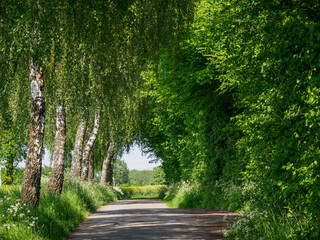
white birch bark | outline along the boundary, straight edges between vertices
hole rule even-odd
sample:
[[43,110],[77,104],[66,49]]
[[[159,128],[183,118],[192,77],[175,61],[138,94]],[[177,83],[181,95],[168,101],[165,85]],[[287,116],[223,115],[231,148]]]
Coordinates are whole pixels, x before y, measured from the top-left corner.
[[64,105],[59,105],[57,106],[56,115],[56,130],[54,150],[54,163],[52,171],[50,177],[48,185],[47,191],[50,192],[57,194],[61,194],[64,178],[65,153],[66,139],[66,114]]
[[83,152],[82,174],[81,177],[82,180],[87,181],[88,179],[89,161],[89,156],[90,152],[93,147],[94,144],[99,130],[100,124],[100,109],[97,109],[95,115],[95,121],[93,129],[91,134],[87,142]]
[[71,171],[71,175],[78,177],[82,176],[81,175],[81,167],[83,152],[83,148],[84,138],[87,130],[86,121],[83,116],[82,116],[79,124],[76,136],[74,149],[73,151],[72,162]]
[[30,64],[30,76],[29,76],[31,88],[31,112],[28,144],[26,161],[20,200],[21,202],[29,205],[38,206],[39,202],[40,191],[41,171],[42,162],[43,140],[45,125],[45,107],[44,88],[44,84],[43,71],[41,67],[39,71],[37,71],[37,67],[33,65],[33,59],[31,59]]
[[[111,171],[113,164],[112,165],[114,150],[114,143],[113,141],[109,141],[107,145],[107,152],[106,157],[103,163],[103,165],[101,177],[100,184],[104,185],[107,184],[111,186],[112,186],[112,176],[113,171]],[[111,175],[111,181],[110,178],[110,173]]]

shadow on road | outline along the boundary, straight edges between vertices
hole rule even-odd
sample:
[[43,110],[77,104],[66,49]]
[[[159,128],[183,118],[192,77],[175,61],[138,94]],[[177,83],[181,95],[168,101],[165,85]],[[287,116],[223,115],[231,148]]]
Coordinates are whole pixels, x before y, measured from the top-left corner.
[[221,230],[227,225],[223,219],[225,215],[230,215],[230,212],[222,211],[205,210],[177,209],[170,209],[162,202],[156,199],[130,199],[128,200],[122,200],[115,202],[103,207],[89,217],[68,239],[147,239],[151,240],[156,239],[223,239],[223,234]]

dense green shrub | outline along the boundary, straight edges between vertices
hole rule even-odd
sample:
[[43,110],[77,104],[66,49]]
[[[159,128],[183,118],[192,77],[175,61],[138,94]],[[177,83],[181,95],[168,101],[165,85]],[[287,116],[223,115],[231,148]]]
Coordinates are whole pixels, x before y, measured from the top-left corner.
[[[271,222],[279,222],[279,225],[292,222],[296,219],[303,219],[303,224],[292,225],[292,234],[287,234],[288,238],[320,239],[320,203],[319,199],[320,185],[319,171],[320,143],[320,68],[319,61],[320,47],[319,22],[320,4],[313,1],[268,1],[230,0],[224,1],[204,0],[197,3],[194,18],[188,36],[173,49],[163,49],[157,63],[150,63],[149,69],[143,74],[146,90],[143,97],[148,100],[143,128],[145,145],[155,152],[156,156],[162,159],[167,182],[174,185],[177,189],[169,189],[168,198],[174,206],[187,207],[199,206],[225,208],[242,211],[247,214],[264,211],[275,216]],[[263,231],[256,231],[255,237],[259,240]],[[249,230],[253,226],[249,221],[243,221],[242,227],[247,222]]]

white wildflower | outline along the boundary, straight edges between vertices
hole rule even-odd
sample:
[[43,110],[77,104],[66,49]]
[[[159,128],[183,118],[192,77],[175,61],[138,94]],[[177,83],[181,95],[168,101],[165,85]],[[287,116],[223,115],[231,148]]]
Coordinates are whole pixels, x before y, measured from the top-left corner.
[[3,226],[9,229],[10,229],[10,224],[4,224]]

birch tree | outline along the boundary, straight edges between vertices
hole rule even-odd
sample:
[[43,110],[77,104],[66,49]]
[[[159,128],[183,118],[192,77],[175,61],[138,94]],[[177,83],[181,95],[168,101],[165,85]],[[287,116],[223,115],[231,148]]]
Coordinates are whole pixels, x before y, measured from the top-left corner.
[[78,128],[75,140],[75,144],[73,152],[71,169],[71,173],[73,176],[80,177],[81,175],[81,165],[82,161],[83,149],[84,138],[87,130],[86,121],[82,114]]
[[40,190],[41,171],[42,163],[43,139],[45,127],[45,109],[44,86],[44,81],[43,70],[41,66],[38,71],[38,67],[33,64],[33,58],[30,59],[30,74],[31,96],[31,113],[29,135],[27,154],[23,183],[21,191],[21,195],[20,199],[22,203],[27,203],[27,204],[36,206],[39,204]]
[[113,164],[114,146],[114,142],[112,141],[108,141],[106,145],[107,147],[107,151],[106,156],[104,160],[103,165],[101,176],[100,184],[104,185],[107,184],[111,186],[112,186],[112,179],[113,169],[112,171]]
[[50,177],[48,185],[47,191],[52,193],[61,194],[64,177],[65,154],[66,138],[66,114],[64,105],[59,105],[57,106],[56,115],[56,133],[54,149],[54,164]]
[[86,181],[88,180],[89,164],[89,160],[90,150],[91,152],[96,139],[100,126],[100,110],[99,106],[96,110],[94,124],[93,129],[87,142],[83,152],[83,157],[82,172],[81,179]]

